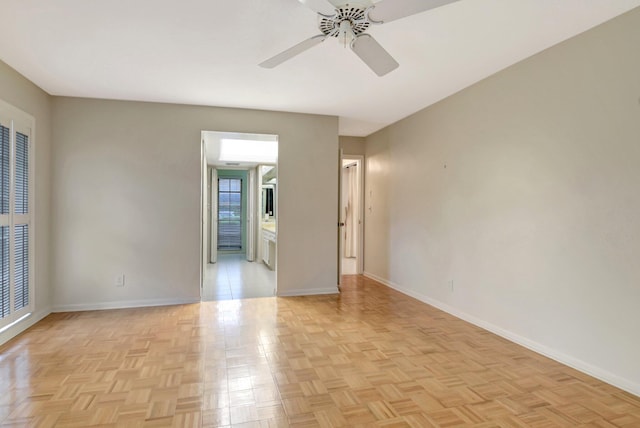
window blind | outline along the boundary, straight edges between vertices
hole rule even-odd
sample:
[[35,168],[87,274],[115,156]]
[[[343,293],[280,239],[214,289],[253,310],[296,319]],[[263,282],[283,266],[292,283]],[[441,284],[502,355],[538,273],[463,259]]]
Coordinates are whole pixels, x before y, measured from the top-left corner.
[[9,214],[10,194],[10,128],[0,125],[0,214]]
[[[0,226],[0,318],[6,318],[10,313],[10,253],[9,226]],[[0,214],[5,215],[9,215],[10,191],[10,128],[0,125]]]
[[0,318],[6,318],[10,313],[10,273],[9,232],[9,226],[0,226],[0,304]]
[[29,153],[28,136],[18,132],[16,135],[16,153],[15,186],[15,214],[27,214],[29,209],[28,205],[29,197]]
[[242,249],[242,179],[232,179],[220,178],[218,182],[218,249],[223,250],[238,250]]
[[15,233],[14,237],[15,253],[14,304],[14,310],[19,310],[29,305],[29,229],[27,224],[15,225]]

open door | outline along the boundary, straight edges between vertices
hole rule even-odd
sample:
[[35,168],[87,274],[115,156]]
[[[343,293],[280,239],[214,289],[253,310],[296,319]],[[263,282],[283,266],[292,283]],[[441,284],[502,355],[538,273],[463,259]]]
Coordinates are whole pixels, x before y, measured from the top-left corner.
[[210,254],[210,263],[217,263],[217,250],[218,244],[217,240],[218,232],[218,173],[216,168],[212,168],[210,188],[211,190],[211,216],[210,214],[211,219]]

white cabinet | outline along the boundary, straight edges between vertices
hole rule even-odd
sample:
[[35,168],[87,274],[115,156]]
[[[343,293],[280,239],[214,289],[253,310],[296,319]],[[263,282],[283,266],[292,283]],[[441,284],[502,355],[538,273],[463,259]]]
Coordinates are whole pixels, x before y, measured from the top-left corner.
[[275,270],[276,256],[276,236],[275,232],[266,229],[262,229],[262,260],[271,270]]

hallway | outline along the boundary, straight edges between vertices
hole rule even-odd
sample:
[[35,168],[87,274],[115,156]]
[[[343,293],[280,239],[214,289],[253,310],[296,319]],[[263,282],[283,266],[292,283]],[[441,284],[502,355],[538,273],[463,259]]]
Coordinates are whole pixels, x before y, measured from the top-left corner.
[[261,262],[247,262],[244,254],[219,254],[216,264],[207,264],[203,284],[202,301],[233,300],[245,298],[268,297],[273,296],[276,285],[275,271],[271,271]]

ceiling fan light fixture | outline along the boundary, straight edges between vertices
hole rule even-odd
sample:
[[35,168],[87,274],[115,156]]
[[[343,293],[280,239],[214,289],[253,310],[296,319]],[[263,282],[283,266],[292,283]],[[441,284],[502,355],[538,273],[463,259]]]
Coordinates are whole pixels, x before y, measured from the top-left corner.
[[345,47],[350,46],[353,41],[356,37],[354,31],[353,32],[351,21],[345,20],[340,23],[338,39],[341,45]]

